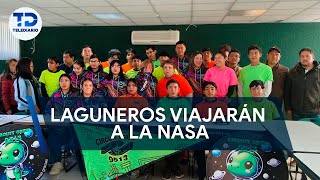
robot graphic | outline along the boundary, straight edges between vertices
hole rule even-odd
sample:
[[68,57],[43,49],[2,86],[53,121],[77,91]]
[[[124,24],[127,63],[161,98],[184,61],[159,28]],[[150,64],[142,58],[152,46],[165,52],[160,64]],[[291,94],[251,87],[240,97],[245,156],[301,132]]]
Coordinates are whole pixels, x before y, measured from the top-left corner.
[[28,171],[24,171],[23,167],[23,163],[26,159],[28,155],[28,148],[25,142],[19,139],[15,139],[11,141],[5,141],[0,144],[0,165],[6,168],[4,172],[6,174],[7,180],[12,180],[10,179],[17,180],[22,180],[24,176],[28,175]]

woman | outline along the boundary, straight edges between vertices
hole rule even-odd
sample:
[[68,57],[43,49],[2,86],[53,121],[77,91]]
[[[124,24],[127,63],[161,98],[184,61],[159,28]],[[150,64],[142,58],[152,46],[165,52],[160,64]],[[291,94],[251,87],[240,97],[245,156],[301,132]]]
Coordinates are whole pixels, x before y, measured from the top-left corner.
[[234,71],[230,68],[225,65],[227,56],[224,52],[219,52],[215,54],[215,62],[216,66],[212,67],[213,68],[208,69],[204,77],[204,80],[207,81],[213,82],[218,86],[217,90],[216,97],[224,98],[225,97],[231,97],[238,82],[237,77]]
[[147,100],[140,95],[139,94],[138,84],[136,80],[132,78],[127,81],[127,94],[119,97],[114,106],[114,108],[137,108],[138,110],[142,110],[141,109],[149,106],[149,104]]
[[16,71],[17,60],[15,59],[11,59],[6,61],[6,68],[2,74],[0,75],[1,79],[1,95],[3,103],[4,108],[4,112],[9,115],[11,115],[17,112],[17,103],[14,98],[14,86],[13,84],[15,79]]
[[[70,139],[71,131],[70,126],[55,126],[57,125],[52,126],[48,125],[48,141],[50,152],[49,160],[49,164],[53,164],[53,166],[48,174],[53,175],[59,174],[64,168],[61,162],[61,145],[73,144],[68,142]],[[62,74],[59,79],[59,89],[53,93],[51,98],[47,105],[46,113],[51,114],[51,109],[54,108],[54,114],[61,117],[66,107],[67,108],[73,108],[73,102],[70,98],[73,93],[73,88],[71,84],[71,80],[70,76],[66,74]],[[68,136],[69,138],[64,138]]]
[[194,92],[193,95],[194,97],[198,97],[202,96],[202,89],[201,84],[202,86],[204,76],[207,70],[206,66],[204,65],[203,58],[203,54],[199,51],[197,51],[193,53],[190,59],[189,63],[185,76],[192,88]]
[[33,75],[34,68],[33,63],[31,59],[27,57],[24,57],[19,60],[17,64],[17,77],[14,82],[14,95],[15,99],[17,102],[19,111],[24,111],[25,114],[30,114],[29,107],[27,100],[27,96],[31,96],[34,104],[34,107],[37,113],[40,113],[40,97],[42,97],[40,84],[37,80]]
[[111,72],[107,75],[106,79],[107,79],[106,83],[106,87],[109,95],[112,97],[118,97],[126,94],[126,82],[125,77],[123,73],[121,65],[119,60],[113,60],[110,65],[111,69]]
[[72,85],[75,90],[79,90],[81,89],[80,85],[81,86],[82,79],[92,77],[92,76],[91,72],[86,71],[85,68],[85,63],[81,60],[76,60],[73,65],[73,71],[70,75]]
[[151,60],[147,59],[142,64],[141,68],[141,72],[139,72],[135,78],[138,84],[138,88],[140,89],[140,93],[139,94],[144,97],[148,98],[157,96],[156,91],[157,79],[152,75],[153,69],[154,71],[154,66]]

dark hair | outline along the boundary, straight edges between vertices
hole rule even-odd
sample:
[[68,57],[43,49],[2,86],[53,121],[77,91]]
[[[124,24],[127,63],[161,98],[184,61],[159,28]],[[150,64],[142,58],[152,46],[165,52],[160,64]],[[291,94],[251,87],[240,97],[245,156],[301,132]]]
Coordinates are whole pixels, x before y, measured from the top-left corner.
[[[198,51],[196,51],[193,53],[192,54],[189,60],[189,66],[188,70],[193,70],[194,72],[195,63],[194,65],[194,60],[197,55],[200,54],[202,57],[203,59],[203,55],[202,52]],[[204,65],[202,61],[201,67],[204,67]]]
[[217,90],[217,86],[215,82],[208,81],[204,81],[202,85],[202,91],[204,91],[206,87],[206,86],[211,85],[215,87]]
[[82,96],[83,96],[83,90],[82,90],[84,82],[86,81],[90,81],[91,82],[93,86],[93,90],[91,96],[93,95],[95,91],[95,87],[93,82],[91,78],[84,78],[81,82],[81,87],[80,91]]
[[90,49],[92,48],[88,45],[84,45],[82,48],[82,50],[85,48],[90,48]]
[[49,61],[53,61],[58,64],[59,64],[59,61],[57,57],[55,56],[50,57],[48,59],[48,63]]
[[201,52],[204,53],[202,52],[209,51],[212,55],[212,50],[209,48],[204,48],[204,50],[203,48]]
[[7,79],[11,78],[10,72],[11,74],[10,67],[9,66],[11,62],[19,62],[17,60],[13,58],[14,59],[11,59],[7,60],[5,64],[6,64],[6,66],[2,74],[4,75],[2,77]]
[[232,49],[229,53],[229,55],[234,52],[239,54],[241,57],[241,54],[239,50],[237,49]]
[[255,86],[261,86],[262,89],[264,89],[264,83],[260,80],[254,80],[250,83],[249,87],[251,88]]
[[169,85],[174,83],[178,84],[179,88],[180,86],[180,85],[178,81],[174,79],[170,79],[166,84],[166,89],[167,89]]
[[223,45],[222,47],[220,47],[219,51],[228,52],[232,51],[231,50],[231,46],[227,44]]
[[126,55],[131,52],[132,54],[136,55],[136,50],[135,50],[131,48],[130,48],[126,50]]
[[145,50],[152,49],[154,52],[156,49],[154,45],[148,45],[150,46],[146,46]]
[[74,55],[71,50],[67,50],[62,54],[69,54],[69,55],[72,59],[74,56]]
[[83,60],[81,59],[79,59],[73,62],[75,63],[72,64],[78,64],[80,67],[85,68],[85,64]]
[[177,45],[182,44],[186,47],[187,47],[187,45],[185,41],[179,41],[175,44]]
[[33,75],[30,69],[30,65],[32,61],[31,59],[27,57],[25,57],[21,58],[18,62],[16,67],[17,71],[17,78],[20,77],[24,79],[29,79],[29,80],[33,78]]
[[174,69],[175,67],[175,65],[173,61],[171,60],[167,60],[163,62],[162,66],[163,68],[165,64],[169,64],[173,66]]
[[[72,93],[73,89],[71,77],[67,74],[62,74],[59,78],[59,83],[62,77],[64,77],[68,78],[70,82],[70,90]],[[62,87],[58,88],[61,89],[61,88]]]
[[169,53],[165,51],[163,51],[159,53],[159,58],[161,56],[165,56],[170,57]]
[[94,54],[90,56],[90,60],[96,58],[100,61],[97,55],[95,54]]
[[250,51],[253,50],[258,50],[261,55],[262,53],[262,49],[257,45],[252,45],[248,47],[248,55]]
[[135,59],[140,59],[142,62],[142,58],[138,55],[134,55],[132,58],[132,60]]
[[224,51],[219,51],[215,53],[215,55],[220,54],[225,58],[227,58],[226,52]]
[[314,53],[313,49],[309,48],[302,48],[299,52],[299,57],[303,51],[306,51],[311,52],[309,53],[314,55]]
[[108,75],[106,77],[107,80],[109,80],[113,79],[113,74],[111,70],[112,66],[116,63],[118,63],[120,67],[120,71],[118,76],[119,76],[121,80],[124,80],[125,78],[121,65],[120,61],[118,60],[113,60],[110,64],[110,71]]
[[140,91],[139,88],[138,83],[135,78],[131,78],[127,80],[127,87],[126,90],[128,95],[128,92],[129,82],[132,82],[136,85],[137,89],[137,93],[138,95]]

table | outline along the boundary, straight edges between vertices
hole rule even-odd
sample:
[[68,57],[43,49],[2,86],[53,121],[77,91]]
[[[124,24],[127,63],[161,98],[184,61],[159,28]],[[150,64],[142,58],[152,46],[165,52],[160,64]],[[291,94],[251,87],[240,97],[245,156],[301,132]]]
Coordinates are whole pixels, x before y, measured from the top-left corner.
[[297,164],[302,170],[304,172],[312,179],[320,179],[320,168],[319,164],[320,160],[320,154],[308,153],[294,153],[293,155],[297,161]]
[[25,118],[29,116],[30,115],[0,115],[0,121],[8,120],[12,121]]
[[[33,125],[33,121],[31,116],[28,116],[18,119],[13,120],[13,123],[16,124],[31,125]],[[44,116],[41,114],[36,115],[38,116],[38,119],[41,126],[44,126],[45,125]],[[13,115],[11,116],[15,116],[17,115]]]

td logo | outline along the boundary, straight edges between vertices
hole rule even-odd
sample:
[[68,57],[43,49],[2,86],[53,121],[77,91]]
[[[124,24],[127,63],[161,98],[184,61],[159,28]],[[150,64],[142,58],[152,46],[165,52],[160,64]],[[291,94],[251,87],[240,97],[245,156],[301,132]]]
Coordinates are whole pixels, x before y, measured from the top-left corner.
[[9,21],[9,27],[12,34],[17,38],[25,41],[30,40],[34,38],[40,33],[42,26],[42,20],[40,16],[34,9],[27,7],[23,7],[14,11],[11,15]]

